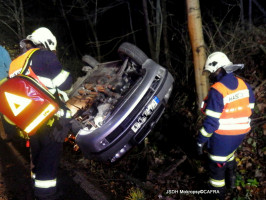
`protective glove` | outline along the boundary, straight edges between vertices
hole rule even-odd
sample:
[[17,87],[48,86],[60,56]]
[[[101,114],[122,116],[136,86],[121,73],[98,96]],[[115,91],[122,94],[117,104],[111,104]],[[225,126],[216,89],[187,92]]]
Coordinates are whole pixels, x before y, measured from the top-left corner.
[[204,144],[201,144],[197,143],[197,153],[198,155],[202,155],[203,153],[203,148]]
[[59,119],[55,124],[51,132],[54,140],[57,142],[61,143],[64,142],[64,141],[67,136],[69,132],[71,127],[70,123],[69,123],[71,119],[65,118],[59,118]]

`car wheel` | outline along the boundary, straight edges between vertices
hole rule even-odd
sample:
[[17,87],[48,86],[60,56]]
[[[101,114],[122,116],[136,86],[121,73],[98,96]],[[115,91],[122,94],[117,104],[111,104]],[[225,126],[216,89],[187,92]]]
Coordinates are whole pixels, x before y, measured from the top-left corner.
[[148,57],[144,52],[134,45],[130,43],[126,42],[124,43],[122,43],[118,49],[118,53],[123,60],[126,60],[124,59],[129,58],[134,62],[139,65],[143,65],[143,64],[148,58]]
[[82,57],[82,61],[86,63],[93,68],[94,68],[100,63],[98,61],[91,56],[89,55],[85,55]]

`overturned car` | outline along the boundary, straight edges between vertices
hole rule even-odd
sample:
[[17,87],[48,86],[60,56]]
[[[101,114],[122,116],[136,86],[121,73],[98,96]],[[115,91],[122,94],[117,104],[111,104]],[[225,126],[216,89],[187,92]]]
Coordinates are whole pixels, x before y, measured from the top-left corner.
[[142,142],[160,118],[165,109],[165,106],[170,96],[174,81],[172,76],[166,69],[147,57],[146,54],[137,47],[129,43],[123,43],[117,50],[122,60],[104,63],[99,63],[90,56],[84,56],[83,61],[90,65],[84,68],[88,72],[85,76],[78,79],[74,86],[67,105],[72,112],[76,123],[75,128],[77,133],[75,141],[86,158],[102,161],[115,162],[133,147]]

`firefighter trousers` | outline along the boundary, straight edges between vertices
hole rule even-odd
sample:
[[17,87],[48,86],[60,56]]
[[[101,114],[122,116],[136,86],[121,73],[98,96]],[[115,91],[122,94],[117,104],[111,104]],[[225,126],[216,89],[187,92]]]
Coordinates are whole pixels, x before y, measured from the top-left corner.
[[47,199],[51,200],[56,199],[57,185],[57,172],[63,147],[63,143],[59,143],[54,141],[54,140],[51,136],[51,128],[45,125],[38,130],[36,134],[30,137],[31,155],[32,165],[32,177],[34,181],[34,193],[37,199],[43,200]]
[[223,199],[225,198],[226,190],[226,186],[228,186],[232,188],[235,184],[235,175],[236,163],[235,159],[232,159],[232,160],[222,163],[218,163],[214,161],[210,160],[209,165],[209,173],[210,179],[209,181],[210,189],[219,191],[219,193],[216,198]]

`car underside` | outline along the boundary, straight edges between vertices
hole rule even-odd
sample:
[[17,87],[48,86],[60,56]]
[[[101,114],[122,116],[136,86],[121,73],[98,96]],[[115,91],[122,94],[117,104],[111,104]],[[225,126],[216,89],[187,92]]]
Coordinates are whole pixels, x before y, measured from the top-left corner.
[[123,43],[118,50],[121,60],[104,63],[98,63],[95,59],[88,55],[83,57],[83,61],[89,65],[83,68],[87,74],[77,80],[70,95],[70,99],[67,103],[68,108],[72,111],[73,117],[76,121],[74,130],[77,134],[75,140],[80,149],[86,157],[96,160],[114,162],[121,158],[129,150],[143,141],[160,118],[163,113],[172,90],[173,78],[167,70],[149,58],[137,47],[129,43]]

